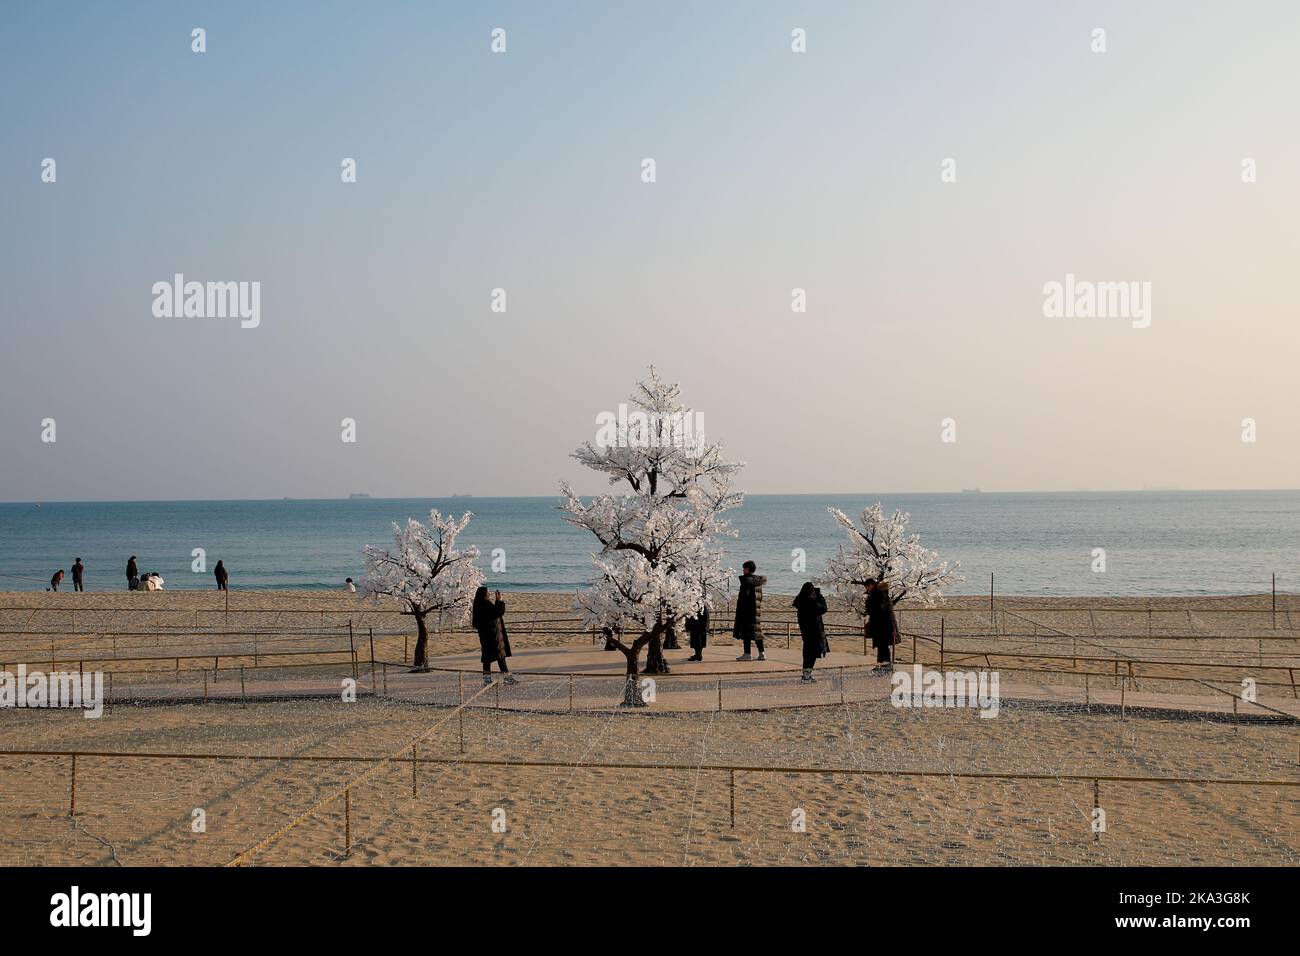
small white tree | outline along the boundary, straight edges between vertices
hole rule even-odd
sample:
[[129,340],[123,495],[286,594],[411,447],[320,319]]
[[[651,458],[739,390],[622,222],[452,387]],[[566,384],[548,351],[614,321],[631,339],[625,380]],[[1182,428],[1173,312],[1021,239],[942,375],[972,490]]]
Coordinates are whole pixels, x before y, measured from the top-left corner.
[[409,519],[405,527],[392,523],[395,545],[392,551],[366,546],[364,550],[366,571],[361,590],[370,595],[394,598],[403,605],[402,614],[414,616],[418,633],[413,666],[416,671],[427,670],[428,615],[435,614],[439,623],[449,614],[462,621],[468,618],[474,592],[483,582],[483,576],[475,564],[480,552],[474,546],[458,551],[456,541],[471,519],[473,513],[467,512],[458,520],[435,509],[430,512],[428,527],[414,519]]
[[891,602],[895,605],[908,597],[930,607],[943,599],[943,589],[964,579],[957,564],[937,561],[938,553],[922,546],[917,535],[908,535],[906,529],[911,515],[898,509],[887,518],[879,502],[863,510],[860,528],[839,509],[831,507],[827,510],[848,533],[849,547],[842,546],[828,562],[820,579],[844,605],[850,608],[866,623],[866,583],[868,578],[887,584]]
[[601,548],[592,558],[597,572],[588,590],[578,595],[575,605],[590,625],[611,630],[613,643],[625,654],[627,681],[623,703],[634,706],[643,704],[635,678],[641,648],[647,648],[647,672],[666,671],[661,650],[662,635],[712,604],[712,594],[728,580],[719,539],[733,534],[721,513],[742,503],[743,496],[731,490],[731,479],[743,464],[723,460],[720,446],[683,427],[695,414],[680,402],[678,385],[663,383],[653,367],[631,398],[633,411],[614,422],[612,412],[596,418],[607,422],[594,444],[588,441],[571,456],[590,468],[608,475],[611,485],[625,485],[623,495],[601,495],[585,503],[563,482],[561,510],[567,521],[594,534]]

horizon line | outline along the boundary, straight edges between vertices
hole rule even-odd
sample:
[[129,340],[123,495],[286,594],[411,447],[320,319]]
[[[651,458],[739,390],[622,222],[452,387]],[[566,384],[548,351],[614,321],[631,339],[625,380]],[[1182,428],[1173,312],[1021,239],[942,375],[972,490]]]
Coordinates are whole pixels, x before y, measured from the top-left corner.
[[[747,497],[833,497],[862,496],[866,498],[888,496],[1016,495],[1141,494],[1268,493],[1300,492],[1300,488],[1204,488],[1153,487],[1136,489],[1079,489],[1057,490],[1025,489],[1004,490],[964,489],[940,491],[807,492],[737,492]],[[427,496],[389,496],[352,493],[347,495],[320,497],[303,496],[211,498],[69,499],[61,498],[39,499],[15,499],[0,501],[0,505],[85,504],[113,504],[144,503],[161,504],[184,503],[249,503],[295,501],[317,502],[328,501],[423,501],[533,499],[560,498],[559,494],[533,495],[482,495],[462,494]],[[361,494],[354,499],[352,494]]]

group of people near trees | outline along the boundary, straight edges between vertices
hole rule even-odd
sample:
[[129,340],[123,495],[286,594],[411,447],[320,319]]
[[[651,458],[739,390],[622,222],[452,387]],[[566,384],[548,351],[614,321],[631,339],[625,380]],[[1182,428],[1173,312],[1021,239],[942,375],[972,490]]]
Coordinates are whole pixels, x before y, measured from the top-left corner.
[[[758,650],[757,660],[766,661],[762,625],[762,593],[766,578],[757,574],[754,561],[746,561],[742,567],[735,610],[733,637],[742,643],[743,650],[737,661],[753,661],[751,645]],[[829,607],[819,588],[811,581],[805,581],[793,602],[802,641],[802,683],[816,682],[813,673],[817,659],[826,656],[830,650],[823,619]],[[866,582],[867,631],[877,652],[877,672],[892,671],[892,649],[900,640],[896,617],[886,584],[869,578]],[[686,623],[694,654],[688,660],[701,661],[703,648],[707,642],[707,609],[703,616],[703,629],[693,617]]]
[[[733,638],[744,648],[736,661],[766,661],[762,623],[763,588],[768,579],[758,574],[754,561],[746,561],[742,566],[732,631]],[[829,608],[820,588],[811,581],[805,581],[793,602],[802,641],[802,683],[815,683],[814,671],[817,660],[829,654],[830,648],[823,619]],[[901,639],[887,583],[868,578],[865,585],[866,629],[877,654],[877,664],[872,673],[892,672],[893,648]],[[495,606],[487,601],[487,588],[480,587],[473,603],[473,624],[480,637],[485,683],[490,681],[490,664],[499,661],[502,673],[507,671],[504,659],[510,652],[503,621],[504,605],[497,590]],[[710,614],[707,605],[696,615],[687,618],[684,623],[692,653],[686,662],[702,662],[710,630]],[[613,630],[606,627],[606,650],[616,649]]]

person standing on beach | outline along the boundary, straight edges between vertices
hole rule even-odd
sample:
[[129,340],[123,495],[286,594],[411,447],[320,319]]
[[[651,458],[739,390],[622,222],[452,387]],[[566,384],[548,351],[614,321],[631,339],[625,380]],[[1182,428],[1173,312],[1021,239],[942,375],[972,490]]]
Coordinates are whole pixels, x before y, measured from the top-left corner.
[[139,585],[139,574],[137,564],[137,557],[133,554],[129,559],[126,570],[126,575],[128,582],[128,590],[136,590]]
[[223,559],[218,561],[214,569],[217,590],[228,591],[228,573],[224,565]]
[[487,587],[481,586],[477,589],[472,606],[471,622],[478,634],[480,641],[484,685],[492,683],[491,664],[497,663],[506,683],[513,684],[517,681],[509,672],[505,659],[512,655],[508,640],[508,635],[504,622],[505,605],[499,590],[495,592],[495,601],[489,601]]
[[685,626],[689,639],[689,644],[693,652],[687,661],[702,662],[702,652],[707,643],[710,616],[708,606],[704,605],[698,615],[688,617],[685,621]]
[[59,569],[52,576],[49,590],[57,592],[60,584],[65,576],[63,570]]
[[80,557],[77,557],[72,567],[72,578],[75,592],[84,592],[83,582],[84,566]]
[[813,671],[817,658],[825,655],[826,651],[825,633],[823,617],[827,610],[827,604],[819,589],[810,581],[804,583],[798,595],[792,603],[796,610],[798,623],[802,640],[803,656],[803,668],[801,682],[814,682]]
[[742,567],[743,572],[737,597],[733,630],[733,637],[743,642],[743,654],[736,659],[740,661],[751,661],[751,642],[757,645],[759,662],[766,660],[764,652],[764,639],[761,626],[762,589],[767,577],[756,575],[756,564],[752,561],[745,561]]
[[895,613],[886,582],[880,582],[868,577],[866,584],[867,590],[866,609],[868,617],[868,631],[872,644],[877,650],[877,667],[873,669],[873,673],[889,673],[893,671],[892,658],[892,648],[900,641]]

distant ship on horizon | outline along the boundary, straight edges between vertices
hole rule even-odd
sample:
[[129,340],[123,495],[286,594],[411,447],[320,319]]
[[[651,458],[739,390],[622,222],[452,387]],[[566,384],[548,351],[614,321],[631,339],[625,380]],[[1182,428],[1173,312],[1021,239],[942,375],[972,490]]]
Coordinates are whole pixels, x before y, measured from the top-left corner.
[[475,496],[471,494],[454,494],[449,497],[452,499],[472,498]]
[[981,488],[975,487],[977,488],[965,488],[961,489],[961,493],[965,494],[982,493]]
[[349,496],[350,499],[367,499],[371,497],[369,493],[351,493]]

